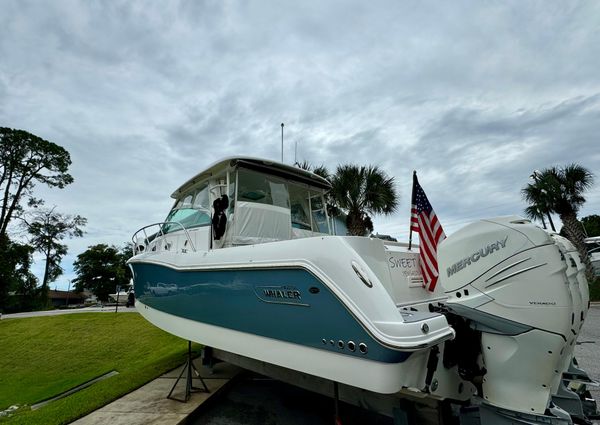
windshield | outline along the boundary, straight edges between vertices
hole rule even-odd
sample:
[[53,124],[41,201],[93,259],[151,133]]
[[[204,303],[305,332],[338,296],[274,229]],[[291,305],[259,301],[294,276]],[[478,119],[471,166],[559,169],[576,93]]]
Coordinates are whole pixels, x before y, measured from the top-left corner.
[[[187,229],[195,227],[208,226],[211,222],[208,189],[208,184],[206,183],[191,192],[185,194],[176,202],[175,206],[169,213],[165,221],[179,223]],[[163,229],[164,234],[182,229],[176,224],[166,224]]]

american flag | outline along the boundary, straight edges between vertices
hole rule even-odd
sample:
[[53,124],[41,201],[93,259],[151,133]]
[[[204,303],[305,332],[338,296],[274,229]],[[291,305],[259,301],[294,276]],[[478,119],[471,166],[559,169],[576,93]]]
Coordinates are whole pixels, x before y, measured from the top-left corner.
[[420,242],[420,266],[424,282],[424,287],[430,291],[434,291],[438,280],[437,247],[440,242],[446,237],[441,225],[425,193],[419,184],[417,179],[416,172],[413,173],[413,179],[411,217],[411,231],[415,231],[419,234]]

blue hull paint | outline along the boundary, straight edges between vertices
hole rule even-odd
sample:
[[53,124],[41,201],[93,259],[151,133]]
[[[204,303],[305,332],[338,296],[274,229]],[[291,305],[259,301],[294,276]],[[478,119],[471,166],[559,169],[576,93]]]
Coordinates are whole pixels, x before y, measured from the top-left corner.
[[[182,318],[311,347],[387,363],[403,362],[411,354],[384,347],[375,341],[322,282],[309,272],[300,268],[272,269],[240,269],[209,271],[181,271],[158,265],[133,262],[131,265],[134,271],[135,292],[140,301],[153,308]],[[368,345],[368,354],[360,353],[358,347],[361,342]],[[356,349],[353,353],[347,346],[348,340],[356,343]],[[346,342],[343,349],[338,348],[338,340]]]

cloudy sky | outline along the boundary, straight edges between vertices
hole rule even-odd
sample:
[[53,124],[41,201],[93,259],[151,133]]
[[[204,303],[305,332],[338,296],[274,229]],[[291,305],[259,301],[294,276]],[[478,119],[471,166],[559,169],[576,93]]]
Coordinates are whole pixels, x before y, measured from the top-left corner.
[[[62,263],[66,272],[55,285],[66,289],[75,256],[96,243],[123,245],[139,227],[163,219],[171,205],[171,191],[207,165],[224,156],[247,155],[280,159],[281,123],[285,123],[284,162],[292,163],[297,143],[297,159],[332,168],[341,163],[376,164],[395,178],[401,205],[396,215],[374,219],[376,232],[407,238],[411,176],[414,169],[448,234],[475,219],[523,212],[520,190],[534,169],[577,162],[594,172],[598,181],[580,215],[600,214],[600,2],[530,1],[499,2],[345,1],[50,1],[3,0],[0,10],[0,126],[23,129],[65,147],[72,155],[74,183],[65,190],[37,188],[35,193],[62,212],[88,217],[85,238],[69,241],[69,254]],[[40,275],[44,263],[37,261],[36,272]]]

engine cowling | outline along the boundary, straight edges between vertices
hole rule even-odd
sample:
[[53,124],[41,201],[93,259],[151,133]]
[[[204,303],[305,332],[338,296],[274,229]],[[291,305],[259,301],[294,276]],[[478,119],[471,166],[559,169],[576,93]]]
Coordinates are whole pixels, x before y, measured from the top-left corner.
[[550,234],[522,218],[514,216],[483,220],[469,225],[450,236],[440,244],[438,252],[440,282],[448,298],[446,306],[451,312],[464,318],[474,330],[481,332],[481,350],[482,360],[487,371],[483,378],[482,394],[487,402],[508,409],[542,415],[547,410],[552,391],[557,388],[563,371],[572,353],[572,347],[587,309],[584,305],[586,296],[581,294],[585,277],[577,255],[563,239]]

